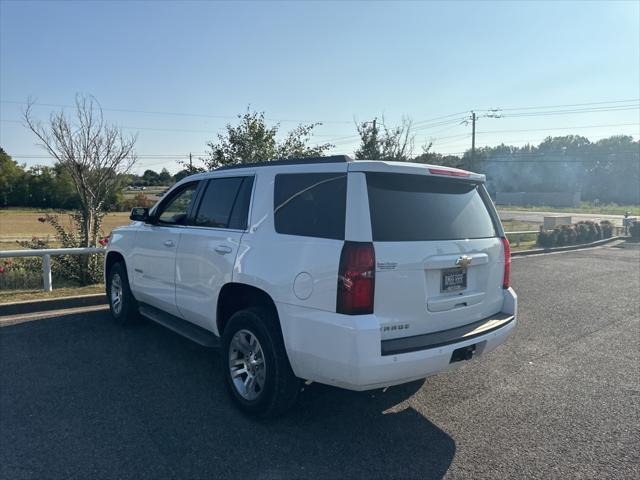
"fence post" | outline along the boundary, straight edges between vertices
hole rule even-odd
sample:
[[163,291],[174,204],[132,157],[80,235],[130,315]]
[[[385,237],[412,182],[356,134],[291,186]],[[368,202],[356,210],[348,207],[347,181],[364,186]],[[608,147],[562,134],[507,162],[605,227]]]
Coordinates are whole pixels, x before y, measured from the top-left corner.
[[516,246],[519,247],[520,245],[521,236],[519,232],[516,236]]
[[46,293],[52,291],[52,287],[51,264],[51,258],[49,254],[44,254],[42,263],[43,273],[43,288]]

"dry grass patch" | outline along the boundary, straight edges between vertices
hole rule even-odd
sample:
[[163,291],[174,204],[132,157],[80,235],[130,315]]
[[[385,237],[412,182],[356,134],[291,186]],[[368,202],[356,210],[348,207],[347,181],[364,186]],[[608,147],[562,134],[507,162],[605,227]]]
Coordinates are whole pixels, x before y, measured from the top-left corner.
[[[52,210],[16,209],[2,209],[0,212],[0,241],[2,236],[20,236],[29,237],[34,236],[43,237],[56,235],[53,229],[49,223],[38,222],[38,218],[43,216],[47,213],[58,213]],[[129,212],[114,212],[106,215],[103,222],[103,230],[107,236],[113,228],[130,223],[129,216]],[[72,229],[72,223],[68,214],[69,212],[64,211],[59,214],[63,225]]]

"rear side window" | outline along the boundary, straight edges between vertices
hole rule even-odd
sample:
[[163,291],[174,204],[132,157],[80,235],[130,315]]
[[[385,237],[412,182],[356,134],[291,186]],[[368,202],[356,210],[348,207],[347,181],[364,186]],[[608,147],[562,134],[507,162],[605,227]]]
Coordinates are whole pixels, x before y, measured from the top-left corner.
[[377,173],[366,173],[373,240],[378,241],[419,241],[484,238],[496,236],[495,227],[480,190],[482,187],[476,184],[457,180],[436,178],[420,175]]
[[209,180],[193,222],[195,226],[221,228],[246,229],[247,217],[253,179],[252,177],[228,177]]
[[276,232],[284,234],[344,240],[345,230],[345,218],[347,177],[345,173],[311,173],[307,174],[280,174],[275,176],[274,199],[274,220]]

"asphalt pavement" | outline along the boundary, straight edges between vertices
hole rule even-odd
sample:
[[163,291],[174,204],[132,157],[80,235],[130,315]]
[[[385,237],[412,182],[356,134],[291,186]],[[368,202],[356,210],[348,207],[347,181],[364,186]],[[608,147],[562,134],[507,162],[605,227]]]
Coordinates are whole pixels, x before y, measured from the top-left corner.
[[27,322],[0,328],[0,479],[109,478],[243,478],[254,479],[325,478],[640,478],[640,251],[611,247],[602,248],[513,259],[512,282],[520,298],[519,325],[506,345],[453,371],[411,384],[380,391],[355,393],[315,384],[305,389],[295,409],[285,418],[260,422],[245,417],[233,407],[223,387],[219,352],[200,347],[150,322],[123,328],[112,323],[104,311]]

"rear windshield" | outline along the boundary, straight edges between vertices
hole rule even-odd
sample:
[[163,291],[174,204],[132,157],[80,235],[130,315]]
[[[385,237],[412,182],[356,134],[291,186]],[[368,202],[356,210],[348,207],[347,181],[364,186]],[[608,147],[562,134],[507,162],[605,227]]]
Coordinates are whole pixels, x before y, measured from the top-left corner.
[[484,238],[496,236],[496,231],[491,217],[480,191],[482,187],[476,184],[457,180],[437,178],[421,175],[378,173],[366,173],[373,240],[378,241],[419,241]]

